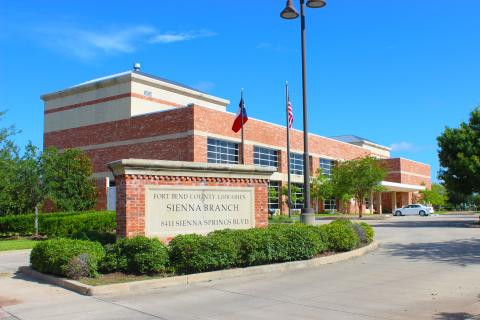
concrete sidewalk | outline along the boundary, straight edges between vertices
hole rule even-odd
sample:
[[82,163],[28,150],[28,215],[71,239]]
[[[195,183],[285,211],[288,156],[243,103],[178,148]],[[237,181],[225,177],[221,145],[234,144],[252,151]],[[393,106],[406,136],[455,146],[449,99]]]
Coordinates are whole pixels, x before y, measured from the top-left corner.
[[227,280],[156,290],[147,293],[97,298],[81,296],[66,290],[36,282],[31,279],[15,276],[0,278],[0,304],[9,317],[15,316],[22,319],[254,319],[468,319],[480,314],[480,284],[477,279],[480,272],[480,228],[473,224],[474,219],[470,217],[445,218],[439,217],[399,217],[387,220],[370,222],[376,229],[381,248],[373,253],[359,258],[314,269]]

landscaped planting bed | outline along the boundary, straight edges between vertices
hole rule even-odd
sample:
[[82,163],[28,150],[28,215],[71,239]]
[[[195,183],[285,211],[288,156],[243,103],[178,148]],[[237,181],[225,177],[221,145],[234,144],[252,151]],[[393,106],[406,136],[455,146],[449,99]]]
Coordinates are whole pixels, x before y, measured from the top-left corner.
[[310,259],[319,256],[352,250],[365,245],[373,241],[374,230],[366,223],[353,223],[347,220],[338,220],[322,226],[308,226],[301,224],[282,224],[261,228],[242,230],[228,230],[216,231],[206,235],[181,235],[174,238],[168,246],[156,239],[141,237],[125,239],[103,246],[98,241],[71,239],[54,239],[41,242],[31,251],[31,266],[39,271],[82,281],[90,284],[110,282],[123,282],[132,279],[146,279],[203,272]]

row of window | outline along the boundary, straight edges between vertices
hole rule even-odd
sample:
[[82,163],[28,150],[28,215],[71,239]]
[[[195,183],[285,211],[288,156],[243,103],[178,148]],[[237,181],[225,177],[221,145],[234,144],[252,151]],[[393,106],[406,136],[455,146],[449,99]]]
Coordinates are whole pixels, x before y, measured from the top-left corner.
[[[269,181],[269,197],[268,204],[270,210],[280,209],[280,204],[281,194],[280,185],[278,181]],[[292,183],[292,186],[296,187],[295,197],[292,194],[292,199],[296,200],[291,207],[294,209],[299,209],[303,208],[303,184]],[[324,211],[332,211],[337,209],[336,202],[336,198],[330,199],[324,199]]]
[[[238,143],[231,142],[212,138],[208,138],[207,144],[208,148],[207,158],[209,163],[216,163],[239,164],[239,147]],[[278,167],[278,151],[276,150],[263,147],[254,146],[253,160],[255,165]],[[290,174],[303,175],[304,163],[303,154],[294,153],[290,153]],[[335,164],[332,160],[320,158],[320,168],[322,169],[322,173],[327,176],[331,176],[332,170]]]

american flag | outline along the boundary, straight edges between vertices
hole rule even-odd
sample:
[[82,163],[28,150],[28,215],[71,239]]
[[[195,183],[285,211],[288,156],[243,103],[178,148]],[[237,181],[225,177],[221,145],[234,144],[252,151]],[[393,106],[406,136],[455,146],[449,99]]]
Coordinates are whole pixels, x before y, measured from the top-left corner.
[[288,115],[288,127],[291,128],[292,128],[293,122],[294,120],[292,108],[292,105],[290,101],[288,101],[287,109]]

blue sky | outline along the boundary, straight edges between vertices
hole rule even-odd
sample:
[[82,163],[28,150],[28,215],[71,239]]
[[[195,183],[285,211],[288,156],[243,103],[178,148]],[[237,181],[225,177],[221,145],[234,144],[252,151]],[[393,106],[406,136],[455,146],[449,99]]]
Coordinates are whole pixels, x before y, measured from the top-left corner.
[[[142,71],[178,81],[231,101],[230,111],[236,111],[240,88],[244,88],[248,116],[284,124],[284,81],[289,80],[296,121],[293,126],[301,130],[301,73],[299,20],[287,21],[278,17],[285,4],[285,0],[241,1],[210,0],[162,1],[64,1],[3,0],[0,9],[0,110],[9,110],[1,125],[14,124],[23,132],[15,138],[22,145],[29,140],[42,147],[43,123],[43,106],[40,95],[105,75],[129,70],[134,62],[142,63]],[[414,0],[396,1],[374,0],[330,0],[324,9],[307,9],[307,45],[309,124],[311,132],[326,136],[355,134],[394,148],[392,154],[432,164],[432,177],[438,169],[436,138],[446,126],[457,126],[480,101],[480,25],[478,0]]]

